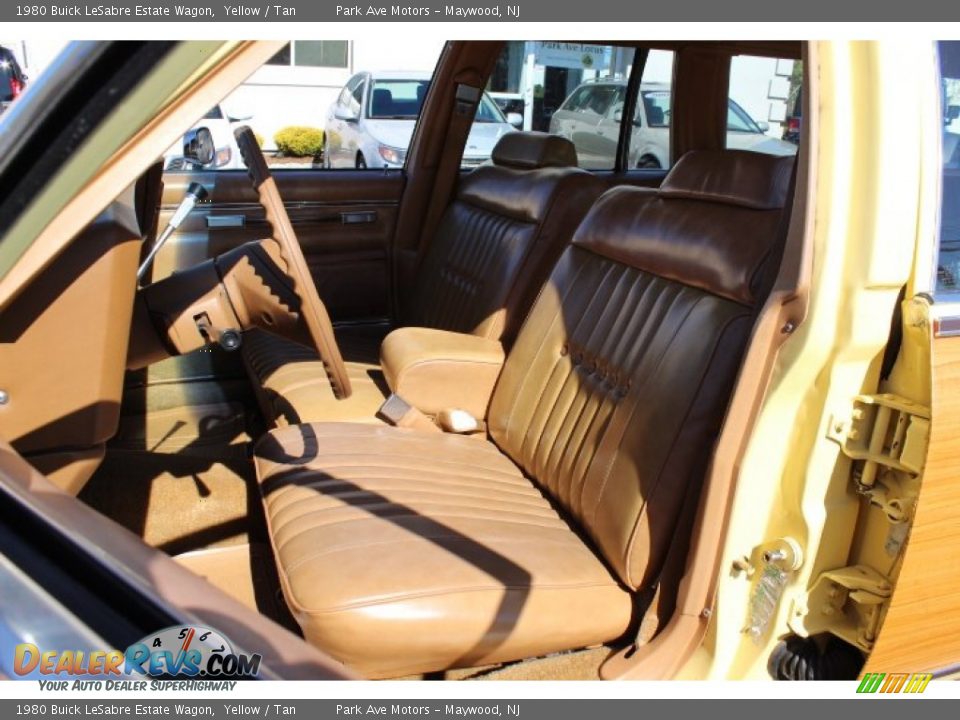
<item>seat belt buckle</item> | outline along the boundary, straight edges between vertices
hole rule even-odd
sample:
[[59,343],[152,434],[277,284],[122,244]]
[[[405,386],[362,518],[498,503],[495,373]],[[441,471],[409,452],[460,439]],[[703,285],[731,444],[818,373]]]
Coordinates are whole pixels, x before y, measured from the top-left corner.
[[377,411],[377,417],[396,427],[407,428],[425,432],[443,432],[440,428],[426,415],[416,408],[412,406],[400,396],[394,393],[387,398]]
[[437,423],[444,432],[460,434],[469,434],[481,431],[483,427],[482,423],[468,411],[456,408],[442,410],[437,417]]

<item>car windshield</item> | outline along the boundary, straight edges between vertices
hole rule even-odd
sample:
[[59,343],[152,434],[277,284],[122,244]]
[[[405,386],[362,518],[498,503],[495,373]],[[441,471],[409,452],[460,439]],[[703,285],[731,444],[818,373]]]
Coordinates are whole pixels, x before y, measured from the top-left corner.
[[761,133],[763,132],[753,119],[733,100],[729,100],[728,107],[727,130],[731,131],[755,133]]
[[402,79],[377,79],[373,83],[369,99],[369,110],[368,117],[372,119],[408,119],[415,120],[418,116],[429,86],[430,80]]
[[604,115],[607,111],[618,99],[622,92],[622,88],[612,85],[584,85],[575,92],[564,104],[562,109],[583,112],[589,112],[599,115]]
[[485,93],[484,93],[476,113],[475,122],[482,123],[505,123],[506,120],[501,111],[494,101]]

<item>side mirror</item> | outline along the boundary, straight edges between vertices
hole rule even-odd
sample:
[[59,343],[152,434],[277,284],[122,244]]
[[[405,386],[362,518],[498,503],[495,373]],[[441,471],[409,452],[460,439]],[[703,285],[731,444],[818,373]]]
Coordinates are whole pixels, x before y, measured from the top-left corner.
[[231,100],[229,106],[223,103],[220,106],[224,116],[230,123],[235,123],[248,121],[252,119],[254,115],[254,108],[245,102],[238,102]]
[[767,133],[770,129],[769,122],[765,121],[758,121],[757,124],[758,127],[762,133]]
[[507,122],[512,126],[517,129],[522,129],[524,120],[522,114],[515,112],[509,112],[506,116]]
[[355,114],[345,107],[339,105],[335,107],[334,114],[334,118],[347,122],[357,122],[358,118]]
[[960,117],[960,106],[956,105],[948,105],[947,110],[946,117],[948,121],[952,121]]
[[613,115],[613,122],[619,124],[623,121],[623,112],[622,108],[616,110]]
[[196,165],[205,166],[211,163],[214,159],[216,151],[212,134],[208,128],[200,127],[189,131],[184,135],[183,146],[183,156],[185,160]]

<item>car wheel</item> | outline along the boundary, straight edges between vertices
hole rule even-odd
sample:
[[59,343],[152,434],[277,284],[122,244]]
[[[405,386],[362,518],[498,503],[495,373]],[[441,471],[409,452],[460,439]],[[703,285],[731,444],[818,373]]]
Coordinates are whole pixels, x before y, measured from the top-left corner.
[[367,165],[364,157],[362,153],[358,153],[356,161],[356,169],[367,169]]
[[661,165],[655,156],[645,155],[640,158],[637,164],[637,168],[646,169],[661,169]]

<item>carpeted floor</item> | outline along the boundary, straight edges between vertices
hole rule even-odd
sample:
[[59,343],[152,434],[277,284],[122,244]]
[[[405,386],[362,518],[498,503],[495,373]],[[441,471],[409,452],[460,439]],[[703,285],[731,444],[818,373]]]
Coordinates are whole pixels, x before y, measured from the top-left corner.
[[163,455],[139,451],[111,450],[94,476],[81,493],[80,499],[141,537],[148,544],[173,554],[209,547],[243,543],[249,540],[249,515],[253,505],[250,496],[253,485],[251,462],[245,458],[218,460],[188,455]]
[[253,466],[247,455],[250,438],[246,431],[246,409],[236,402],[164,409],[150,414],[125,416],[116,437],[110,443],[103,463],[80,494],[80,499],[141,537],[149,544],[172,555],[199,549],[249,542],[258,527],[259,501],[253,497],[255,486]]

